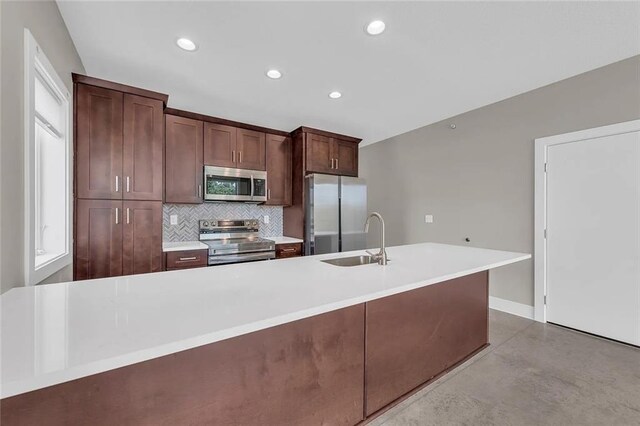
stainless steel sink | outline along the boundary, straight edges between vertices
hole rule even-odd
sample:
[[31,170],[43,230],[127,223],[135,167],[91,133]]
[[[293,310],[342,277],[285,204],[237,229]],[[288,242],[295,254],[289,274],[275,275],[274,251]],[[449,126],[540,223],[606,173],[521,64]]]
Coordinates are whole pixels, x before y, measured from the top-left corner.
[[346,267],[356,266],[377,263],[377,261],[371,256],[363,255],[358,256],[347,257],[322,260],[322,262],[337,266]]

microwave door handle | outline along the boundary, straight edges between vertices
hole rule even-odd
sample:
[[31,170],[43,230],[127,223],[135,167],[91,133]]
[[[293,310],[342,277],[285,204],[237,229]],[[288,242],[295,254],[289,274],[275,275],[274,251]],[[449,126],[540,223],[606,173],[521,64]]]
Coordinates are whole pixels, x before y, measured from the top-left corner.
[[255,176],[251,175],[251,197],[252,201],[255,195],[254,185],[254,177]]

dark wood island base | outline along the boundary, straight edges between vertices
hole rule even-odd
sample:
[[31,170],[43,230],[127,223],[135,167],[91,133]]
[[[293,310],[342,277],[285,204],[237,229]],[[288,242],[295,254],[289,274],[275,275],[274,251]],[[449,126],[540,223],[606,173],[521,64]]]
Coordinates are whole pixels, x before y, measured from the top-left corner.
[[1,425],[216,425],[351,425],[365,423],[437,377],[467,359],[488,344],[488,272],[485,271],[274,327],[64,383],[2,399],[0,417]]

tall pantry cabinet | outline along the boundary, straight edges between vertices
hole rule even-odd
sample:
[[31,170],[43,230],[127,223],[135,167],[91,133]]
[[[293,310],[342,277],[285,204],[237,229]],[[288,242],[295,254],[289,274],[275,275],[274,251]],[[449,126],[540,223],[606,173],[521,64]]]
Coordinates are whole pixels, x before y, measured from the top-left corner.
[[80,75],[73,73],[74,87],[75,168],[74,182],[75,221],[74,226],[74,279],[79,280],[162,271],[162,217],[164,138],[164,110],[168,97],[162,94]]

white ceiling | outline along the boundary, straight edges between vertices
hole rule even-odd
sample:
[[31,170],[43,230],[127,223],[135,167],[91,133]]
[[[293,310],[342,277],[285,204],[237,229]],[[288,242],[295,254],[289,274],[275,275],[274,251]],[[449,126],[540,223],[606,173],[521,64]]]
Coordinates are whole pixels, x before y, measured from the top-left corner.
[[[302,124],[364,138],[363,146],[455,115],[640,53],[640,2],[530,2],[526,3],[478,2],[106,2],[58,0],[60,10],[89,75],[167,93],[172,107],[289,131]],[[362,28],[372,19],[384,19],[388,29],[378,37],[367,36]],[[200,47],[194,54],[177,49],[175,40],[180,37],[192,38]],[[268,80],[264,72],[273,66],[285,74],[281,80]],[[332,89],[344,92],[340,100],[330,100],[327,95]]]

